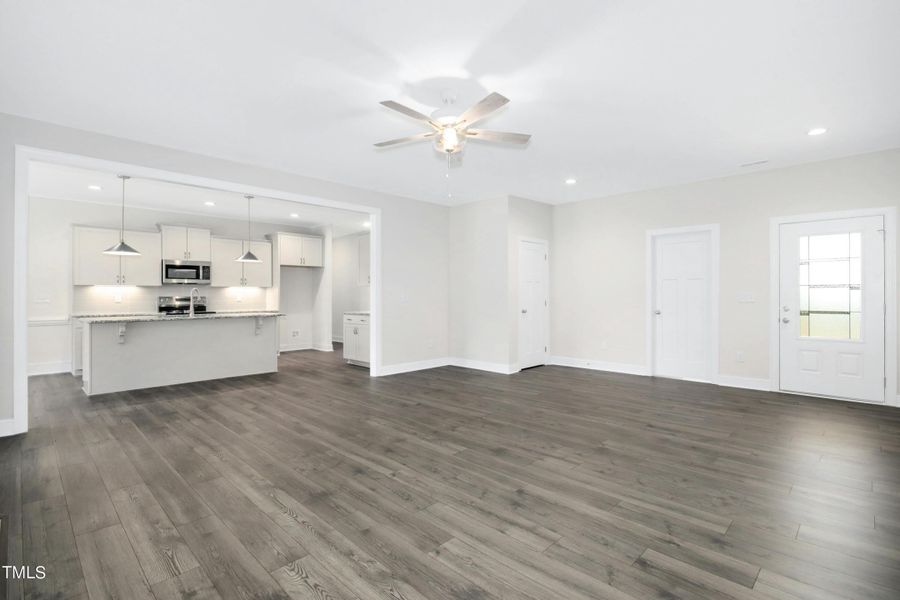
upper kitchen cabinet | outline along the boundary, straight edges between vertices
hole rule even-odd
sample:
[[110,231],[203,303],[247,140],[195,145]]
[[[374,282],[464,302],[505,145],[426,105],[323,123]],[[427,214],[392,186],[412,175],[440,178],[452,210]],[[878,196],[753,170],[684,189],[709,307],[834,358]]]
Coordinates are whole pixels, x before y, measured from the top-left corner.
[[259,263],[239,263],[235,259],[246,251],[246,241],[222,238],[211,238],[211,286],[216,287],[272,287],[272,247],[270,243],[262,241],[252,241],[249,246],[253,253],[260,259]]
[[292,266],[323,267],[323,238],[314,236],[279,233],[277,234],[279,261],[279,266]]
[[131,257],[122,257],[121,264],[121,282],[126,285],[145,286],[161,286],[161,237],[159,233],[151,232],[132,232],[126,231],[125,238],[129,244],[139,251],[142,255]]
[[213,237],[211,241],[211,286],[216,287],[234,287],[241,286],[243,282],[243,264],[234,260],[243,253],[243,244],[241,240],[228,239]]
[[161,259],[175,260],[211,261],[211,235],[209,230],[179,226],[161,225],[160,229],[162,234],[162,254]]
[[[272,287],[273,280],[272,267],[272,246],[269,242],[259,241],[250,241],[250,249],[261,261],[257,263],[243,263],[244,279],[243,286],[254,287]],[[246,248],[246,242],[243,242],[244,248]]]
[[73,285],[116,285],[159,286],[161,282],[161,242],[159,233],[134,231],[125,231],[125,240],[142,254],[140,256],[124,257],[106,255],[102,252],[119,241],[119,230],[85,227],[74,227],[73,232]]
[[110,229],[75,227],[73,231],[73,285],[120,285],[120,257],[102,254],[104,250],[108,249],[119,241],[119,231]]

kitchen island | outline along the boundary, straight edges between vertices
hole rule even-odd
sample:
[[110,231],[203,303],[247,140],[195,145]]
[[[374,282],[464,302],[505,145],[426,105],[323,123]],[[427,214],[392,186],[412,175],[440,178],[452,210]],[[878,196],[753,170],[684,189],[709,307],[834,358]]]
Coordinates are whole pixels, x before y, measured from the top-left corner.
[[95,316],[80,319],[84,326],[82,340],[82,377],[85,394],[91,395],[272,372],[277,372],[277,319],[282,313],[267,311],[254,312],[224,312],[187,316],[133,315]]

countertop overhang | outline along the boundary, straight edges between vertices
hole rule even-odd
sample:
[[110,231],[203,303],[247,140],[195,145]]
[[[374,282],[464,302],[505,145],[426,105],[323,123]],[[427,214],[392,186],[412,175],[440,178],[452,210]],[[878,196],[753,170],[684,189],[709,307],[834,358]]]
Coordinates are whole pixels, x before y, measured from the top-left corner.
[[81,316],[75,316],[74,318],[86,324],[109,323],[161,322],[193,321],[202,320],[274,317],[285,316],[285,314],[277,311],[241,311],[229,312],[225,311],[207,314],[169,316],[158,314],[103,315]]

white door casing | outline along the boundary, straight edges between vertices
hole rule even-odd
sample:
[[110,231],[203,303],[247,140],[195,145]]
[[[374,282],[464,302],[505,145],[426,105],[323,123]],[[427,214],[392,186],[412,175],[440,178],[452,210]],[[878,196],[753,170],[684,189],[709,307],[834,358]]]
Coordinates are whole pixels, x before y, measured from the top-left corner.
[[717,377],[717,346],[718,250],[716,225],[680,230],[649,232],[650,286],[650,350],[651,371],[653,375],[691,380],[712,381]]
[[519,261],[518,276],[519,280],[518,365],[521,369],[547,364],[549,340],[549,276],[548,245],[545,240],[519,240]]
[[884,402],[887,383],[885,366],[886,316],[887,312],[885,270],[885,215],[872,215],[785,223],[779,224],[778,339],[778,366],[779,390],[871,402]]

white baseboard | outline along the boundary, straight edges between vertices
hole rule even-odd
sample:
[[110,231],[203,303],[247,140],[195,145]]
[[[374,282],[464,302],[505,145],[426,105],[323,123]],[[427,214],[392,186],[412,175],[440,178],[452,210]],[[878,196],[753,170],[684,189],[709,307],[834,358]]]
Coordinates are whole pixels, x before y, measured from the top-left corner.
[[343,343],[343,337],[341,336],[333,336],[332,339],[333,342],[339,343]]
[[624,363],[617,363],[597,360],[581,359],[559,356],[550,356],[548,364],[552,365],[579,368],[619,373],[646,376],[650,374],[648,368],[643,365]]
[[444,357],[439,358],[389,365],[382,366],[379,376],[384,376],[423,370],[446,366],[449,364],[449,359]]
[[714,382],[721,386],[738,388],[762,391],[770,391],[770,381],[766,378],[755,378],[726,375],[719,375]]
[[313,349],[312,344],[282,344],[279,348],[279,352],[288,352],[304,350],[309,350]]
[[312,349],[319,351],[326,352],[333,352],[334,350],[333,346],[329,344],[330,345],[314,345],[313,344]]
[[28,376],[53,374],[62,373],[71,373],[71,361],[50,361],[52,362],[33,363],[29,363],[28,368]]
[[27,424],[21,421],[25,419],[20,420],[18,419],[12,418],[10,419],[0,419],[0,437],[3,437],[15,435],[27,432]]
[[479,361],[456,357],[452,357],[448,359],[448,365],[503,374],[510,374],[518,372],[518,368],[512,365],[502,363],[498,363]]

